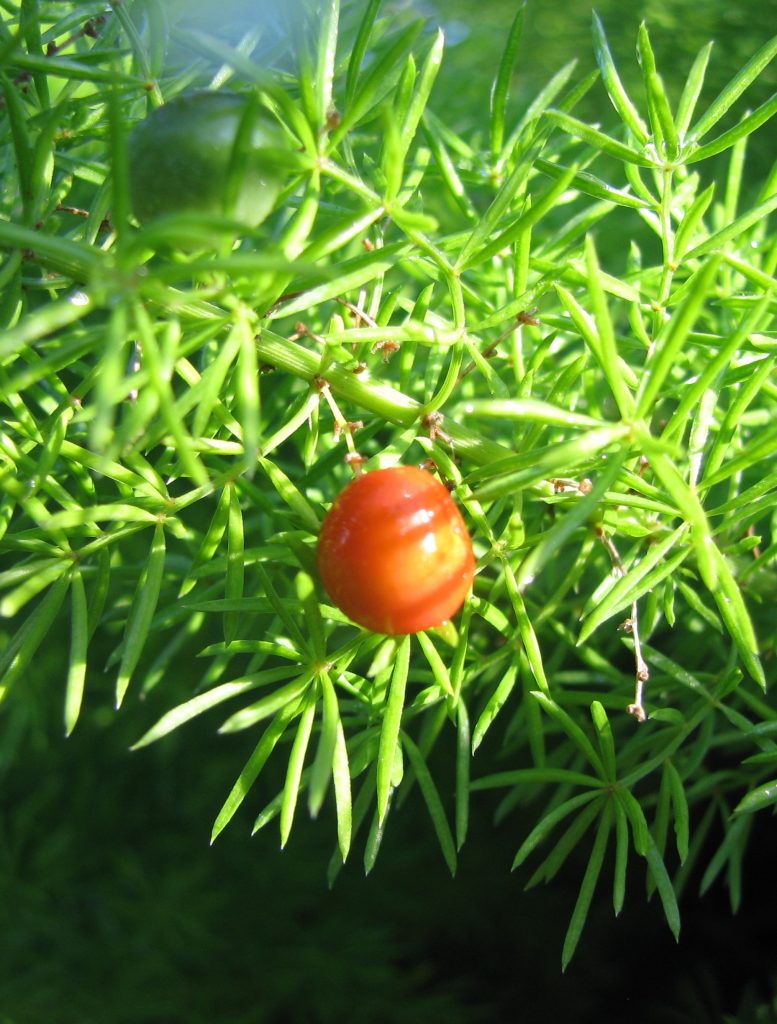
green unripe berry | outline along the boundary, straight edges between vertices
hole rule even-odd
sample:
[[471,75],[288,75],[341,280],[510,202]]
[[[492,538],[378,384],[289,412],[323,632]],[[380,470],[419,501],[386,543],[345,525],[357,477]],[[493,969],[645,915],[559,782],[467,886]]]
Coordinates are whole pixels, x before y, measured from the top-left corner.
[[285,144],[283,134],[267,112],[260,107],[250,111],[251,124],[250,137],[236,146],[239,130],[248,110],[249,97],[227,92],[203,91],[177,97],[155,110],[134,128],[129,139],[130,198],[136,219],[144,224],[166,214],[205,213],[229,217],[251,227],[259,225],[272,210],[283,183],[283,172],[267,156],[267,148],[282,148]]

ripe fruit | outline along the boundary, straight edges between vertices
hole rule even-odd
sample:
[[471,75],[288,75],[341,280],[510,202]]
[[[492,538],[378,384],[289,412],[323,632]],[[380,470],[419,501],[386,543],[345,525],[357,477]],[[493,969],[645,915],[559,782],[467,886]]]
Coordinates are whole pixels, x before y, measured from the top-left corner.
[[456,505],[446,488],[427,472],[415,467],[397,467],[369,472],[353,480],[335,500],[321,527],[318,549],[318,566],[323,584],[332,601],[355,622],[375,632],[386,634],[409,634],[440,625],[459,609],[473,581],[475,564],[470,535]]
[[[203,91],[177,97],[155,110],[134,128],[129,139],[130,197],[134,214],[142,224],[165,214],[178,213],[206,213],[228,216],[253,228],[265,219],[273,207],[282,184],[282,173],[267,157],[266,149],[284,147],[284,139],[277,125],[261,107],[253,111],[253,127],[244,151],[233,154],[236,138],[249,101],[248,97],[228,92]],[[237,180],[229,181],[232,173]]]

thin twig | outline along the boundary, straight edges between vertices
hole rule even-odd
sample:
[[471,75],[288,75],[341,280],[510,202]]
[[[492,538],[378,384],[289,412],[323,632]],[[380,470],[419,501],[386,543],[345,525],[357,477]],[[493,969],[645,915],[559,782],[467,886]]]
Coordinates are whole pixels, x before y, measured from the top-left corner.
[[377,328],[380,326],[374,318],[368,313],[353,303],[336,295],[335,300],[351,312],[354,316],[358,327],[361,320],[367,327]]
[[326,401],[332,413],[334,420],[334,435],[335,441],[339,441],[340,437],[344,437],[347,449],[350,456],[358,455],[353,439],[353,434],[364,426],[362,420],[350,421],[346,420],[333,396],[328,382],[322,377],[317,377],[314,382],[319,393]]
[[[631,610],[631,616],[623,623],[621,628],[627,629],[633,637],[635,658],[635,676],[636,680],[634,701],[626,709],[640,722],[647,720],[647,713],[644,706],[644,687],[649,678],[649,668],[643,657],[639,630],[638,609],[638,601],[633,600]],[[616,573],[622,577],[626,575],[626,568],[612,539],[605,534],[604,530],[600,528],[597,532],[599,537],[608,553]]]

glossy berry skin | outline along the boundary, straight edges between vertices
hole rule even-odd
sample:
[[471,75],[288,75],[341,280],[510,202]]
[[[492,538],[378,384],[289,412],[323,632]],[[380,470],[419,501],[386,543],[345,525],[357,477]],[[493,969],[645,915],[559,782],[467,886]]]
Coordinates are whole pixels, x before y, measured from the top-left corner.
[[281,131],[265,110],[256,109],[251,134],[242,157],[238,183],[230,204],[227,196],[235,142],[249,102],[245,96],[227,91],[200,91],[179,96],[162,105],[135,126],[129,137],[129,162],[130,196],[134,214],[142,224],[167,214],[205,213],[231,217],[250,227],[257,226],[271,211],[282,185],[282,174],[266,157],[267,148],[283,148],[284,141]]
[[470,535],[452,496],[436,478],[420,468],[405,466],[372,471],[354,479],[335,500],[322,525],[318,547],[318,566],[323,585],[334,604],[356,623],[376,633],[394,635],[415,633],[442,624],[460,608],[472,584],[475,563]]

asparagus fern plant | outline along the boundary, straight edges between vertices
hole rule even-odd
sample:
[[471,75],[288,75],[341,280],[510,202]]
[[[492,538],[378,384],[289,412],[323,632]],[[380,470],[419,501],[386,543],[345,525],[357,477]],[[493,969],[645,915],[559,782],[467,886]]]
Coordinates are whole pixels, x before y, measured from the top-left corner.
[[[533,861],[529,884],[551,881],[578,845],[591,850],[563,949],[564,965],[573,955],[606,860],[612,859],[612,906],[622,909],[630,857],[679,934],[678,898],[717,821],[725,838],[703,867],[703,890],[725,873],[734,909],[740,898],[742,859],[754,816],[777,802],[777,710],[765,684],[774,664],[777,533],[775,310],[777,167],[760,183],[745,174],[748,139],[777,112],[777,96],[749,111],[745,92],[777,53],[770,40],[715,98],[704,97],[709,46],[700,51],[677,102],[667,96],[645,25],[638,34],[643,95],[628,95],[597,17],[592,30],[598,70],[582,78],[567,64],[523,110],[509,101],[524,12],[517,12],[478,132],[463,138],[432,96],[444,35],[381,12],[379,0],[344,8],[329,0],[296,46],[250,27],[236,40],[181,25],[157,2],[61,5],[43,0],[0,8],[2,184],[0,386],[1,675],[5,714],[13,714],[43,643],[62,644],[64,671],[49,686],[69,734],[108,672],[118,707],[138,720],[137,750],[206,714],[222,734],[250,732],[254,749],[244,765],[233,745],[236,780],[214,822],[213,840],[247,805],[257,830],[278,822],[284,846],[300,813],[332,819],[337,841],[329,877],[358,849],[369,872],[401,803],[416,782],[450,871],[467,836],[469,804],[485,789],[501,790],[500,820],[520,804],[536,816],[536,828],[517,838],[514,868]],[[315,573],[315,538],[325,510],[356,468],[430,462],[452,489],[472,529],[479,564],[472,595],[455,623],[412,638],[379,637],[351,625],[323,594]],[[235,240],[229,219],[188,213],[139,227],[129,206],[127,130],[160,104],[195,87],[252,94],[285,132],[284,187],[270,219]],[[604,128],[577,117],[581,98],[597,90]],[[262,786],[269,759],[288,764],[279,793]],[[164,712],[150,721],[140,697]]]

